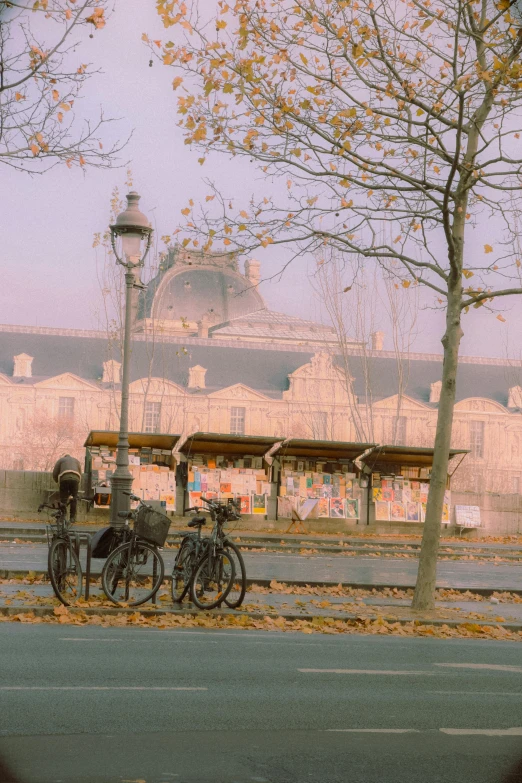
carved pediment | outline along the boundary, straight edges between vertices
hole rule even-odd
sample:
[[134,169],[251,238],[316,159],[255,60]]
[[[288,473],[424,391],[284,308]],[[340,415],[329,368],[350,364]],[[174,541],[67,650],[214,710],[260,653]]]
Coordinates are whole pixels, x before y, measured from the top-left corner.
[[455,407],[455,411],[487,412],[492,413],[507,413],[507,409],[497,402],[483,398],[467,398],[456,403]]
[[268,400],[269,398],[262,394],[242,384],[236,384],[234,385],[209,394],[209,398],[240,400]]
[[[429,407],[418,401],[414,400],[410,397],[403,395],[400,406],[401,411],[413,411],[417,410],[422,411],[432,410]],[[399,395],[395,394],[387,398],[378,401],[374,403],[373,408],[376,410],[391,410],[395,412],[397,411]]]
[[282,393],[283,399],[304,402],[310,404],[348,404],[351,390],[352,377],[347,378],[343,371],[334,365],[333,358],[330,354],[321,352],[314,355],[308,363],[300,367],[289,375],[290,388]]
[[63,373],[63,374],[49,378],[34,384],[35,388],[42,388],[75,391],[94,390],[99,391],[99,387],[97,385],[79,377],[71,373]]
[[185,395],[184,389],[171,381],[160,378],[155,377],[151,378],[141,378],[131,383],[129,387],[130,392],[136,394],[152,396],[158,396],[169,395],[174,396]]

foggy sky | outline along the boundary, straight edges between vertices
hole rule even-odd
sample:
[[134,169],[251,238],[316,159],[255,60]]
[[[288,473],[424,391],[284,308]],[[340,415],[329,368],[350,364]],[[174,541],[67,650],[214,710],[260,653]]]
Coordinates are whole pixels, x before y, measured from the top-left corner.
[[[109,132],[124,139],[132,130],[133,136],[122,156],[122,163],[130,161],[135,187],[142,196],[140,207],[150,217],[159,236],[170,233],[183,222],[180,212],[191,196],[197,204],[209,191],[202,178],[208,178],[248,201],[253,178],[260,176],[246,160],[232,161],[220,155],[209,156],[203,168],[196,162],[201,153],[184,145],[182,131],[177,127],[176,96],[171,87],[173,72],[156,62],[149,68],[149,52],[140,37],[145,31],[153,38],[164,38],[165,32],[156,16],[154,0],[120,0],[106,28],[83,42],[79,55],[81,62],[93,62],[105,72],[87,83],[81,112],[95,115],[102,106],[106,116],[121,118]],[[0,168],[2,212],[2,284],[0,288],[0,323],[97,329],[95,311],[100,298],[92,246],[94,232],[105,230],[108,220],[110,194],[116,184],[125,193],[126,169],[78,171],[61,166],[43,175],[31,177],[4,167]],[[522,298],[503,301],[504,325],[483,309],[469,313],[463,320],[462,354],[505,357],[506,352],[519,359],[522,351]],[[314,320],[325,319],[307,275],[314,269],[313,259],[297,259],[281,279],[263,283],[260,290],[269,308]],[[431,307],[433,296],[425,293],[414,350],[440,354],[444,315]],[[262,264],[262,276],[274,276],[288,258],[286,250],[270,248],[255,252]],[[385,348],[391,348],[385,317],[380,327],[387,333]]]

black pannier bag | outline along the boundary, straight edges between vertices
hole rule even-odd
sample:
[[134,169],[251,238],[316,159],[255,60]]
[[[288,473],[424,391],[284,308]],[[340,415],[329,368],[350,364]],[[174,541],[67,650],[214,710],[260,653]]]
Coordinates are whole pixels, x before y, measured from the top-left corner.
[[92,557],[97,558],[107,558],[112,551],[119,545],[120,541],[119,531],[113,527],[109,526],[101,529],[94,534],[91,540],[92,553]]

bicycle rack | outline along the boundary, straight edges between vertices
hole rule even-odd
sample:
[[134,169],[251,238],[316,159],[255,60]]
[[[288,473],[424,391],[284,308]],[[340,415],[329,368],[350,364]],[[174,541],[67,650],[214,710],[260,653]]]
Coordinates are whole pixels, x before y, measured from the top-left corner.
[[92,548],[91,539],[92,533],[73,531],[75,538],[75,550],[79,559],[80,555],[80,548],[82,542],[86,543],[87,550],[86,557],[85,580],[85,600],[89,600],[90,588],[91,565],[92,555]]

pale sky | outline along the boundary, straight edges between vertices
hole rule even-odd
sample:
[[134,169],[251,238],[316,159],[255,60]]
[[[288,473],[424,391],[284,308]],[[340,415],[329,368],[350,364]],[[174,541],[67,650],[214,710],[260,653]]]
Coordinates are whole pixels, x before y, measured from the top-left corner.
[[[151,219],[159,236],[171,233],[183,220],[180,212],[191,196],[197,204],[208,192],[204,177],[248,200],[253,179],[260,176],[246,160],[234,161],[215,153],[202,168],[196,160],[202,153],[184,146],[182,131],[177,127],[176,96],[171,87],[173,72],[156,62],[149,68],[149,51],[140,39],[143,31],[155,38],[165,37],[155,11],[155,0],[120,0],[106,28],[83,42],[78,55],[79,62],[93,62],[104,71],[86,84],[82,112],[93,115],[102,106],[106,116],[121,118],[117,126],[121,138],[134,133],[121,158],[131,164],[135,187],[142,196],[140,207]],[[103,231],[108,221],[110,195],[115,184],[125,191],[126,169],[73,171],[61,166],[44,175],[31,177],[4,167],[1,171],[3,264],[0,292],[0,323],[79,328],[97,328],[94,315],[100,296],[92,244],[94,232]],[[504,301],[504,324],[482,309],[465,316],[462,354],[504,357],[507,349],[510,355],[519,359],[522,352],[522,298]],[[269,308],[315,320],[322,317],[308,277],[314,260],[298,259],[280,280],[262,283],[261,290]],[[413,350],[440,353],[444,322],[443,315],[428,307],[420,314],[418,336]],[[256,252],[264,276],[274,275],[287,260],[286,251],[272,248]],[[380,325],[387,334],[384,348],[392,348],[385,321]],[[431,295],[423,297],[427,306],[431,301]]]

